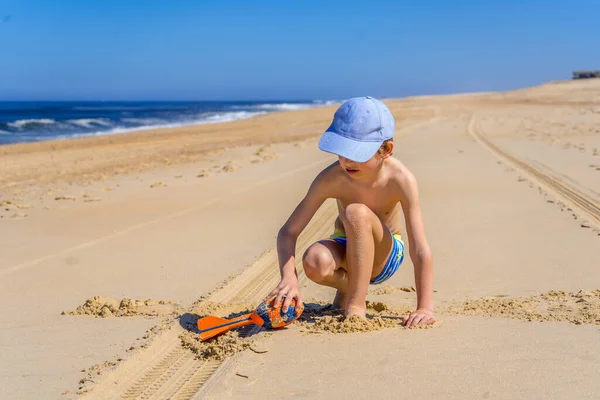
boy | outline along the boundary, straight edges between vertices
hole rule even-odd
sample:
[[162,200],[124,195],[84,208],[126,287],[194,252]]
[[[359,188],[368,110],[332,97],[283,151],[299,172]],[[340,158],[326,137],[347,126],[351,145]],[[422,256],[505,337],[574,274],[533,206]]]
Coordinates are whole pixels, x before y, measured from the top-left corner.
[[332,124],[320,139],[319,149],[338,155],[339,160],[321,171],[311,185],[306,195],[278,233],[277,246],[282,280],[270,295],[276,296],[275,304],[279,304],[283,298],[283,310],[287,311],[292,298],[302,305],[295,265],[295,249],[297,238],[326,199],[336,198],[339,214],[335,222],[334,234],[328,239],[316,242],[307,249],[303,257],[303,265],[306,276],[316,283],[338,289],[332,305],[343,310],[346,316],[365,317],[368,284],[379,284],[390,278],[398,269],[404,258],[404,244],[401,238],[401,210],[406,222],[410,256],[414,264],[417,299],[417,310],[402,318],[405,326],[433,323],[433,266],[431,251],[426,239],[419,203],[415,176],[399,161],[391,157],[393,150],[394,118],[385,104],[371,97],[350,98],[336,110]]

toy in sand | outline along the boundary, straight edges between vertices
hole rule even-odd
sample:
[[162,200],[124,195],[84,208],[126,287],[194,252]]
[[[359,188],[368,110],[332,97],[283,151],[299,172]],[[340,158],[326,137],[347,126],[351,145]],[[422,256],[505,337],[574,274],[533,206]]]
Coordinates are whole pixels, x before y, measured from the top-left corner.
[[273,304],[275,297],[267,301],[264,301],[251,313],[230,319],[226,319],[215,316],[207,316],[199,319],[197,324],[201,340],[206,340],[213,337],[239,327],[251,324],[255,324],[261,326],[271,329],[281,328],[290,324],[296,320],[301,315],[304,308],[302,304],[297,312],[296,309],[296,303],[293,299],[286,313],[281,310],[281,304],[277,306]]

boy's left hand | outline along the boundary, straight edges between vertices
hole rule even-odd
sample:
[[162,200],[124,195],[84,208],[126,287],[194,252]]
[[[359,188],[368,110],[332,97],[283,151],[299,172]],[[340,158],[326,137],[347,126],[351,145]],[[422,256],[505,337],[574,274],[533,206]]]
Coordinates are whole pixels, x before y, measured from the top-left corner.
[[432,310],[424,309],[419,309],[411,313],[407,316],[402,317],[404,326],[408,327],[420,325],[429,325],[435,323],[435,318]]

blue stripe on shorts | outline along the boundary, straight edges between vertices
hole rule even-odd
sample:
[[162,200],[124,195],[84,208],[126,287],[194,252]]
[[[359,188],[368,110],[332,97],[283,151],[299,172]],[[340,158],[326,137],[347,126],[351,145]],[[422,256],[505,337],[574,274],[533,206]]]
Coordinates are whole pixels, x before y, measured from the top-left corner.
[[[404,255],[405,247],[401,239],[393,235],[393,246],[392,251],[381,273],[370,282],[372,284],[380,284],[388,279],[398,270],[404,259]],[[336,237],[331,239],[345,246],[347,245],[347,237]]]

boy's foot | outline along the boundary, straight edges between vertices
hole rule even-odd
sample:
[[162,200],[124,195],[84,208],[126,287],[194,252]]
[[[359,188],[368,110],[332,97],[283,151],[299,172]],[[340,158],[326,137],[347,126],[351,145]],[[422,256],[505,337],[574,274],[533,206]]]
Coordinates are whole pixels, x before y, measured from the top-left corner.
[[341,290],[337,290],[332,304],[332,308],[334,309],[345,310],[345,306],[346,294],[341,292],[339,291]]
[[366,309],[365,307],[353,306],[349,306],[345,311],[345,316],[348,317],[356,316],[361,318],[366,319]]

